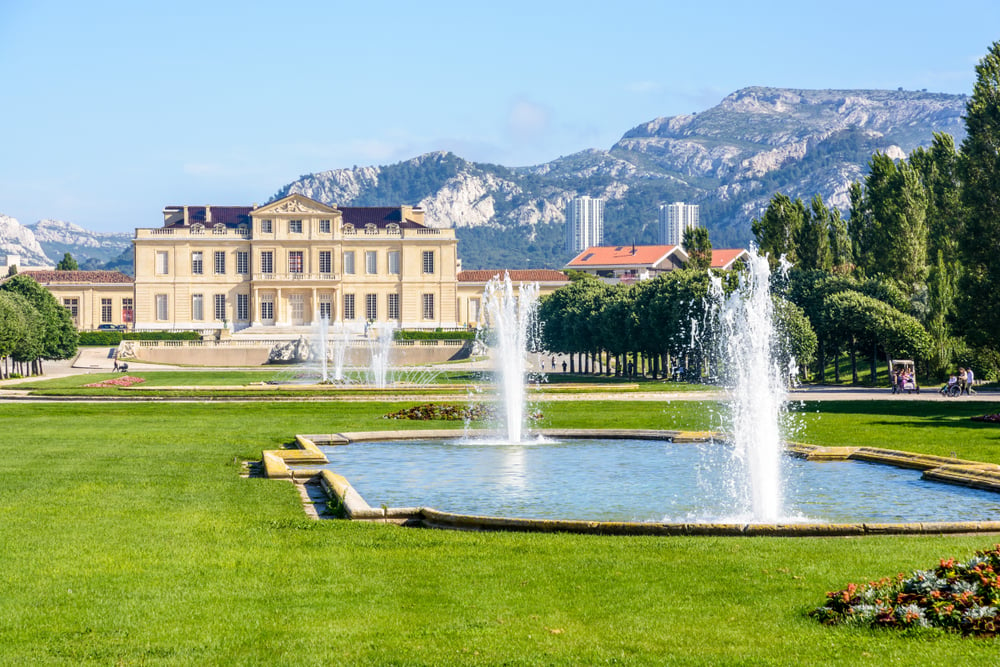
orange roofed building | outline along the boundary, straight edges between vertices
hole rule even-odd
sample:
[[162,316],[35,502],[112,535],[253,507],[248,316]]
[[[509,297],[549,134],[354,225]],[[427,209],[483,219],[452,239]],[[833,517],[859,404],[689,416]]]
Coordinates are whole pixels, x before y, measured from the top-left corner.
[[[624,245],[622,246],[595,246],[586,249],[565,265],[564,270],[577,270],[597,276],[609,284],[628,283],[651,279],[662,273],[686,267],[689,258],[683,247],[675,245]],[[717,270],[728,270],[733,268],[740,259],[747,255],[747,251],[743,249],[713,249],[711,267]]]
[[597,276],[610,284],[627,283],[650,279],[661,273],[684,267],[688,260],[688,255],[680,245],[624,245],[622,246],[596,246],[588,248],[571,260],[564,268],[581,271]]

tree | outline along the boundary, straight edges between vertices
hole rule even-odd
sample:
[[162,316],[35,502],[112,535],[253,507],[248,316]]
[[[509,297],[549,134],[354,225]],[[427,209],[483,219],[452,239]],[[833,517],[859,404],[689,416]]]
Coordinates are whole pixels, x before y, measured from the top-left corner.
[[797,260],[796,265],[805,270],[829,270],[832,265],[830,250],[830,231],[829,226],[830,212],[825,205],[820,195],[814,195],[811,204],[811,211],[806,214],[796,236],[796,247]]
[[961,200],[967,214],[965,233],[961,235],[960,251],[964,269],[959,321],[970,342],[997,347],[1000,343],[1000,42],[994,42],[976,67],[977,79],[966,108],[965,120],[967,133],[962,145],[962,151],[958,166],[962,184]]
[[763,216],[759,219],[754,219],[751,226],[761,253],[767,253],[772,271],[776,268],[782,256],[794,264],[798,261],[796,243],[799,232],[808,215],[805,206],[801,200],[797,198],[794,202],[786,195],[777,192],[772,198]]
[[26,312],[31,306],[22,298],[12,293],[0,292],[0,362],[4,362],[0,368],[0,378],[10,376],[7,361],[18,349],[21,342],[27,334],[26,329],[27,325]]
[[56,270],[63,271],[75,271],[79,269],[78,263],[69,252],[65,252],[63,259],[56,265]]
[[[65,359],[76,353],[78,334],[67,310],[58,303],[53,295],[29,276],[17,275],[5,281],[0,287],[0,291],[11,292],[23,296],[38,313],[41,330],[41,344],[36,357],[32,359],[20,359],[18,360],[35,362],[44,359]],[[38,362],[36,372],[41,374],[41,366]]]
[[689,257],[687,268],[698,270],[706,270],[711,267],[712,255],[712,245],[707,227],[692,227],[685,230],[682,244]]

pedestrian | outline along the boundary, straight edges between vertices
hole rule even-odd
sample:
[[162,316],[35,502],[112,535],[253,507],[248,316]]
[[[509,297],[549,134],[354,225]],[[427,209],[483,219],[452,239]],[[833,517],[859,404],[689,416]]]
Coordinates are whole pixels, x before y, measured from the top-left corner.
[[565,374],[567,371],[567,363],[564,359],[562,362],[562,372]]
[[967,394],[971,395],[976,392],[973,391],[974,379],[974,375],[973,371],[970,366],[970,368],[966,369],[966,383],[965,390]]

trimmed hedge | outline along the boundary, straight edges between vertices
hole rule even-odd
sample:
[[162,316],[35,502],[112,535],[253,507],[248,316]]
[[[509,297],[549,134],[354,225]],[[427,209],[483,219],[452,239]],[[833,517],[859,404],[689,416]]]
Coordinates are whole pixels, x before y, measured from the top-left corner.
[[123,340],[201,340],[201,334],[191,331],[161,331],[139,332],[97,331],[79,332],[79,346],[106,346],[117,345]]
[[476,330],[429,331],[419,330],[397,330],[394,334],[394,340],[474,340],[477,334]]

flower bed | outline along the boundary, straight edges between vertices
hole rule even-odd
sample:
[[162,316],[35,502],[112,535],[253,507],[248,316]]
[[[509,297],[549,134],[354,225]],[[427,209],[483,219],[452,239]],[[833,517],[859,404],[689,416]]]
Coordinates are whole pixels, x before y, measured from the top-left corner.
[[95,388],[128,387],[145,381],[144,378],[132,376],[124,375],[122,376],[105,380],[100,382],[83,385],[84,387]]
[[900,573],[897,577],[859,585],[851,583],[846,589],[827,593],[828,602],[809,614],[827,624],[843,623],[869,627],[935,627],[972,636],[995,637],[1000,622],[1000,544],[991,549],[979,552],[965,564],[952,559],[942,560],[934,570],[916,571],[907,577]]
[[384,419],[431,420],[459,420],[478,421],[495,418],[495,411],[492,407],[483,405],[464,405],[427,403],[384,415]]

